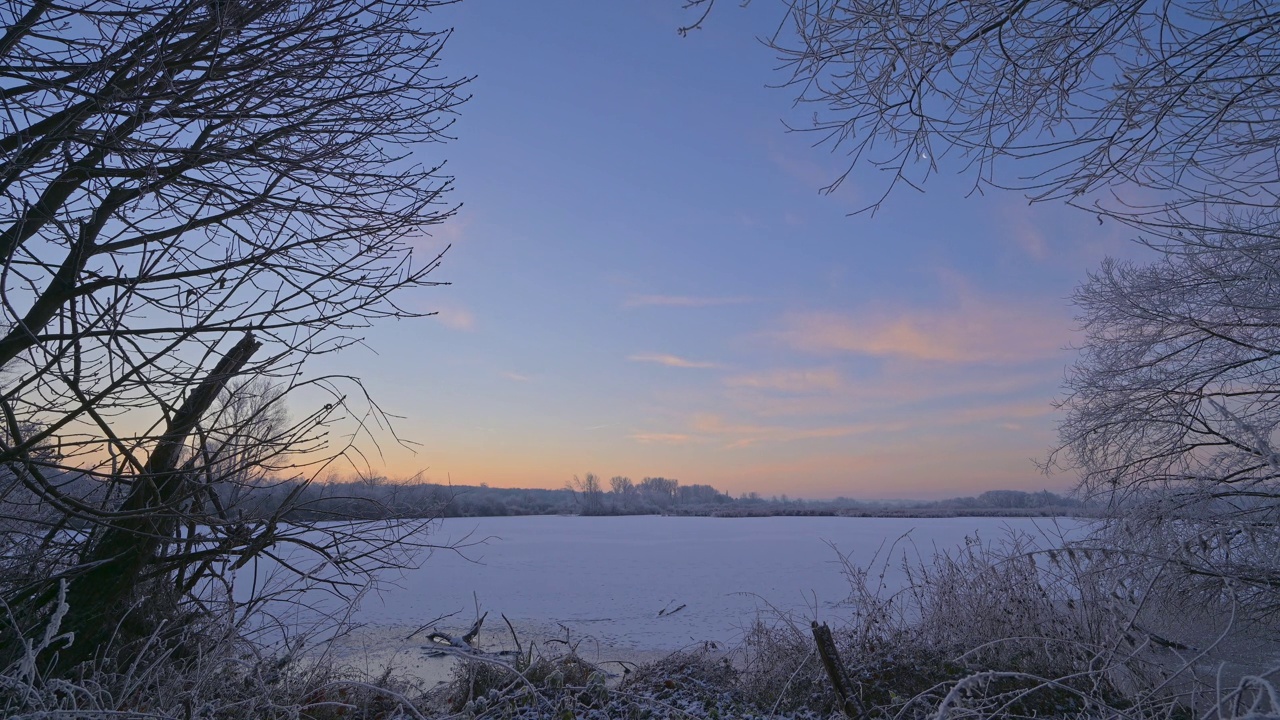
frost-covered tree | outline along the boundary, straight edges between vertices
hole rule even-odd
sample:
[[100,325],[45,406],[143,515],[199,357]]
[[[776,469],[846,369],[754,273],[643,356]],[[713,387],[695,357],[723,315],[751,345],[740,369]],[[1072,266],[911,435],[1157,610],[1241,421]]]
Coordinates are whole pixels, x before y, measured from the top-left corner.
[[1232,581],[1236,593],[1252,608],[1268,614],[1280,611],[1280,396],[1280,227],[1271,214],[1212,234],[1200,234],[1166,248],[1157,261],[1146,265],[1108,261],[1075,293],[1086,337],[1078,359],[1069,373],[1057,461],[1080,471],[1084,489],[1110,498],[1117,512],[1114,522],[1125,546],[1168,561],[1191,576]]
[[[812,111],[811,121],[793,126],[848,154],[852,164],[883,169],[889,186],[923,183],[947,161],[969,169],[978,187],[1018,188],[1036,199],[1061,199],[1132,224],[1145,232],[1169,238],[1190,227],[1213,231],[1226,217],[1276,206],[1276,163],[1280,145],[1280,18],[1273,3],[1230,0],[1119,0],[1112,2],[1068,2],[1054,0],[782,0],[787,17],[769,41],[789,72],[799,111]],[[686,0],[697,11],[692,26],[702,23],[715,0]]]
[[572,492],[582,515],[600,515],[606,513],[604,489],[599,477],[593,473],[587,473],[581,477],[575,475],[566,487]]
[[[812,109],[812,122],[794,127],[849,155],[850,166],[885,169],[886,194],[900,183],[918,187],[945,165],[969,173],[977,190],[1012,188],[1037,201],[1060,200],[1131,226],[1159,258],[1149,266],[1107,262],[1077,295],[1088,334],[1082,356],[1071,373],[1057,464],[1081,470],[1084,490],[1108,493],[1116,505],[1114,546],[1181,566],[1188,574],[1249,597],[1251,607],[1280,608],[1275,454],[1280,313],[1276,312],[1280,185],[1280,16],[1274,3],[1227,0],[1072,2],[1049,0],[782,0],[786,20],[768,42],[785,64],[801,110]],[[687,0],[695,14],[691,29],[703,23],[716,0]]]

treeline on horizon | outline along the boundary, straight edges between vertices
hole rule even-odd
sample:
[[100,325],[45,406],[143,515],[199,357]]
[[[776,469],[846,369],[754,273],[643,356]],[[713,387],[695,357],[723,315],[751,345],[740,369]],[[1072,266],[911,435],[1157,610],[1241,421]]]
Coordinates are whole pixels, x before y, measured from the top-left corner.
[[650,476],[636,482],[621,476],[612,478],[607,486],[597,477],[589,473],[559,489],[511,488],[390,481],[384,478],[314,482],[302,487],[295,481],[265,481],[237,505],[246,517],[270,515],[287,496],[295,498],[289,520],[479,517],[545,515],[623,516],[627,515],[672,515],[729,517],[804,516],[929,517],[974,516],[1069,516],[1092,515],[1098,510],[1081,501],[1047,491],[991,490],[976,496],[934,500],[859,500],[843,497],[826,500],[794,499],[784,494],[766,497],[754,492],[732,496],[709,485],[680,483],[677,479]]

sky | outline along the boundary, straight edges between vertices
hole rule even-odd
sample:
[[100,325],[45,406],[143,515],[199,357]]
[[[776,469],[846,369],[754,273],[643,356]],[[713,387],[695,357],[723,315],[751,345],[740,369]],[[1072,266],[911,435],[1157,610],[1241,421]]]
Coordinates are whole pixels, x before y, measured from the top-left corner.
[[900,186],[875,213],[853,214],[879,197],[885,174],[858,166],[834,194],[818,192],[846,169],[848,157],[784,126],[802,124],[812,109],[795,108],[774,54],[757,39],[776,28],[782,11],[778,2],[721,3],[703,28],[682,39],[675,30],[693,19],[678,0],[469,0],[434,11],[423,24],[455,30],[445,50],[445,72],[476,76],[447,145],[419,149],[423,161],[444,159],[456,182],[457,216],[416,241],[423,257],[450,245],[435,279],[452,283],[400,298],[411,308],[437,316],[378,325],[341,363],[356,368],[412,449],[384,441],[368,469],[391,477],[508,487],[561,487],[576,474],[671,477],[728,491],[811,498],[945,498],[993,489],[1066,490],[1075,484],[1069,473],[1046,476],[1035,466],[1053,447],[1061,382],[1079,341],[1068,297],[1102,257],[1135,253],[1122,228],[1055,204],[1031,204],[1015,191],[976,194],[959,164],[946,162],[921,192]]

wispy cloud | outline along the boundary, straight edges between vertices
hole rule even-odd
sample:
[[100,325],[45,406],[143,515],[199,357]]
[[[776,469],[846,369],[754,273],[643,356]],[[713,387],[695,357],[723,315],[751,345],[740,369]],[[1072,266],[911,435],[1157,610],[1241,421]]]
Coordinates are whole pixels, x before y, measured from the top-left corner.
[[683,433],[657,433],[641,432],[631,434],[630,438],[644,444],[682,445],[695,443],[701,440],[692,435]]
[[[465,236],[467,231],[474,221],[474,212],[469,212],[457,215],[438,225],[431,226],[410,237],[409,241],[415,249],[427,253],[440,253],[447,247],[459,243]],[[450,267],[454,264],[451,260]]]
[[630,435],[631,439],[647,444],[685,445],[699,443],[717,443],[728,449],[744,448],[763,443],[781,443],[812,439],[824,439],[841,438],[876,432],[898,432],[908,429],[908,424],[901,422],[873,423],[857,423],[800,427],[727,422],[718,414],[699,414],[690,419],[686,432],[640,432]]
[[[1062,478],[1044,479],[1027,457],[1036,451],[1019,444],[997,446],[974,444],[970,437],[938,437],[932,452],[922,452],[917,438],[908,435],[865,447],[839,447],[828,453],[814,452],[792,457],[779,452],[776,456],[761,457],[759,453],[719,477],[709,474],[711,484],[739,489],[784,490],[812,497],[846,496],[883,499],[911,497],[950,497],[997,488],[1017,488],[1032,491],[1042,489],[1069,489],[1069,483]],[[793,479],[789,486],[778,485],[777,478]]]
[[624,302],[624,307],[629,308],[652,306],[675,307],[707,307],[743,304],[751,302],[751,298],[745,297],[713,297],[662,295],[633,295]]
[[528,376],[514,372],[506,371],[501,373],[502,377],[515,382],[526,382],[530,379]]
[[966,424],[978,422],[1003,421],[1010,423],[1015,423],[1020,420],[1029,420],[1053,415],[1056,411],[1053,403],[1046,399],[1041,401],[1027,401],[1003,403],[994,403],[989,405],[972,407],[955,412],[951,416],[956,424]]
[[777,169],[797,183],[805,190],[834,196],[845,204],[862,202],[861,194],[853,181],[846,173],[847,168],[840,165],[838,161],[824,164],[813,153],[797,152],[797,148],[787,148],[771,142],[771,148],[768,154],[769,159]]
[[844,378],[839,371],[830,368],[801,370],[776,370],[731,376],[724,381],[726,386],[732,388],[745,388],[799,394],[840,390],[845,384]]
[[1060,368],[1046,364],[1012,372],[1008,366],[956,365],[945,366],[923,361],[900,359],[868,377],[847,376],[834,370],[774,370],[726,378],[724,385],[727,398],[742,411],[760,417],[831,417],[856,412],[913,412],[923,405],[943,404],[947,407],[983,407],[995,402],[1007,402],[1011,398],[1047,398],[1053,394],[1061,376]]
[[963,295],[947,308],[860,312],[856,313],[814,312],[793,314],[785,318],[775,336],[797,350],[821,354],[845,353],[951,363],[1018,363],[1051,357],[1059,353],[1068,340],[1069,324],[1065,317],[1011,302],[1004,303]]
[[704,414],[694,417],[692,429],[702,434],[715,436],[726,442],[728,448],[741,448],[765,442],[791,442],[799,440],[841,438],[875,432],[898,432],[907,429],[908,425],[902,422],[880,423],[857,423],[808,427],[795,427],[753,424],[726,423],[720,415]]
[[638,354],[629,356],[628,360],[635,362],[641,362],[661,364],[668,367],[702,369],[712,369],[721,367],[718,363],[695,361],[668,354]]
[[1048,240],[1036,222],[1038,218],[1031,212],[1025,203],[1006,204],[1003,211],[1003,221],[1004,229],[1017,247],[1027,256],[1041,262],[1050,256],[1050,248]]
[[451,329],[462,331],[470,331],[474,330],[475,324],[475,317],[468,309],[457,307],[451,308],[441,308],[436,311],[436,317],[442,324]]

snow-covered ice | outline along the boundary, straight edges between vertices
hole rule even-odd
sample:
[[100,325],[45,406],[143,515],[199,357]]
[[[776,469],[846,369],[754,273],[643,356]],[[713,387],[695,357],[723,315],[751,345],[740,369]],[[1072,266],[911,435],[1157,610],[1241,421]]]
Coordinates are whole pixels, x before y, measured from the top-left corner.
[[[668,651],[708,641],[732,646],[759,613],[794,612],[806,619],[837,622],[845,616],[840,603],[849,593],[833,545],[861,565],[889,552],[924,556],[956,548],[975,533],[984,540],[995,540],[1012,530],[1050,536],[1079,527],[1079,522],[1017,518],[962,518],[932,519],[811,517],[725,518],[636,516],[628,517],[537,516],[446,520],[430,540],[438,544],[484,541],[458,552],[437,551],[416,570],[406,572],[364,600],[356,619],[373,627],[412,629],[445,614],[458,613],[438,626],[460,631],[473,621],[475,602],[491,613],[486,630],[503,630],[498,614],[503,613],[520,629],[532,629],[536,634],[588,640],[610,648],[633,651]],[[891,592],[904,582],[898,562],[890,562],[885,580]]]
[[[714,644],[721,649],[733,647],[758,616],[770,622],[789,612],[806,625],[810,619],[838,624],[850,614],[842,603],[850,593],[836,549],[856,564],[883,568],[887,592],[902,588],[901,556],[924,559],[960,547],[968,536],[994,542],[1015,531],[1047,539],[1079,533],[1082,521],[1020,518],[924,518],[769,517],[765,518],[528,516],[445,520],[435,524],[425,541],[438,546],[462,545],[457,551],[439,550],[421,560],[420,567],[384,577],[377,591],[365,595],[354,617],[354,632],[311,648],[334,654],[341,663],[376,674],[389,665],[434,683],[447,678],[454,659],[423,651],[430,643],[414,630],[442,617],[433,629],[460,636],[474,621],[476,607],[489,614],[477,644],[490,652],[514,647],[500,614],[510,619],[525,644],[565,640],[576,643],[580,655],[595,662],[653,660],[680,649]],[[282,605],[275,609],[294,634],[309,624],[316,609],[334,610],[342,604],[322,588],[305,593],[302,603]],[[251,565],[237,581],[238,593],[254,585]],[[265,564],[258,566],[259,582],[271,572]]]

